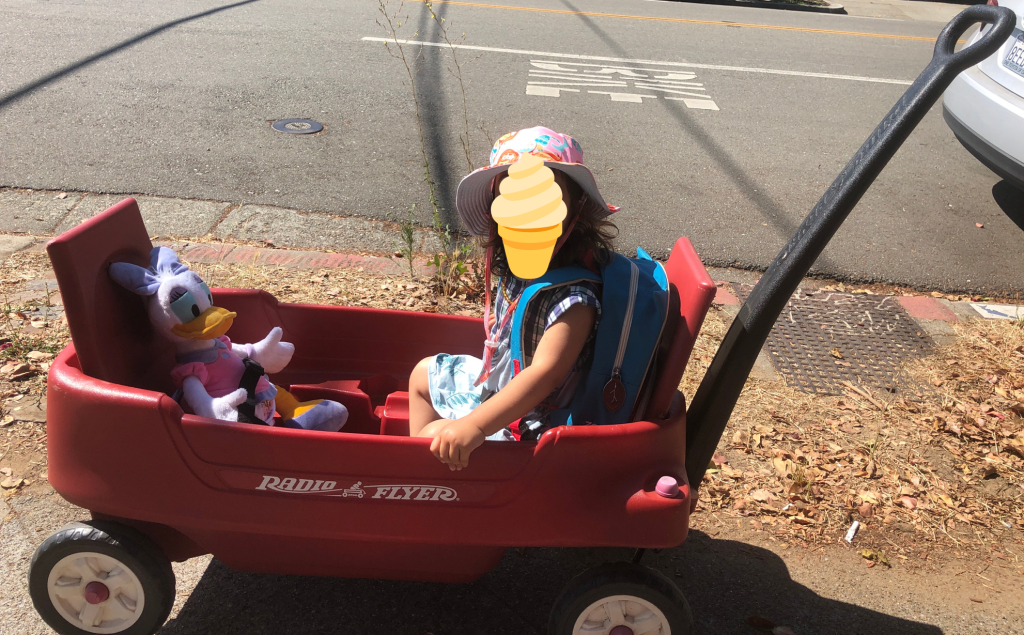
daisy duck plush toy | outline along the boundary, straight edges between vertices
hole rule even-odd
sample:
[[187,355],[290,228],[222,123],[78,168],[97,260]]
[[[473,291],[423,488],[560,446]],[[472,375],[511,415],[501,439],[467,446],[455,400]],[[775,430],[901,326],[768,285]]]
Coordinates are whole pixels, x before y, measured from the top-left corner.
[[277,326],[260,342],[253,344],[235,344],[225,335],[237,314],[214,306],[211,291],[198,275],[180,262],[173,250],[158,246],[150,254],[150,268],[144,268],[128,263],[112,263],[109,270],[111,277],[122,286],[145,298],[151,323],[156,330],[175,345],[177,365],[171,371],[175,385],[180,389],[182,406],[201,416],[223,420],[274,426],[275,412],[281,415],[281,427],[328,431],[337,431],[347,422],[348,412],[343,405],[333,401],[321,400],[299,403],[287,390],[271,383],[266,375],[280,372],[290,362],[295,345],[281,341],[283,331]]

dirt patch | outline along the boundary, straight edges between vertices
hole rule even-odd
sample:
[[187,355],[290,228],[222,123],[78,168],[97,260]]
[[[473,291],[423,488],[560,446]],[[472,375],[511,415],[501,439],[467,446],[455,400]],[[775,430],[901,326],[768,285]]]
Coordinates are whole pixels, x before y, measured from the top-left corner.
[[[1022,554],[1021,531],[1024,527],[1024,466],[1020,450],[1024,435],[1020,383],[1024,381],[1024,330],[1009,321],[977,321],[955,325],[957,341],[905,369],[909,381],[935,388],[923,392],[901,391],[899,398],[883,390],[876,395],[858,387],[841,397],[811,396],[780,384],[748,381],[700,493],[700,506],[748,521],[751,527],[785,535],[787,540],[810,544],[841,542],[853,521],[861,523],[855,544],[927,558],[937,543],[958,550],[997,552],[1013,559]],[[714,312],[708,317],[681,387],[692,397],[727,327],[720,314]]]
[[52,359],[69,341],[69,333],[63,315],[59,293],[46,255],[38,252],[20,252],[11,256],[0,268],[0,298],[3,314],[0,318],[0,486],[5,496],[9,497],[20,491],[42,491],[47,490],[46,475],[45,389],[46,375]]

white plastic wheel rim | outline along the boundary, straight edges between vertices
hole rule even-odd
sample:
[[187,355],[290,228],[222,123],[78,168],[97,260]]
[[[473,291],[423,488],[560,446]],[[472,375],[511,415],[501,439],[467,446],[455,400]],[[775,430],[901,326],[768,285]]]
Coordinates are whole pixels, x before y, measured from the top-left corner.
[[[123,563],[109,555],[93,552],[80,552],[61,559],[50,571],[47,583],[48,594],[53,605],[61,616],[70,624],[88,633],[113,634],[122,632],[137,622],[145,607],[145,598],[143,588],[137,576]],[[106,585],[109,591],[109,598],[98,604],[89,604],[85,597],[86,586],[92,581],[98,581]]]
[[626,626],[632,629],[634,635],[671,635],[669,623],[663,612],[651,602],[639,597],[627,595],[616,595],[603,598],[593,603],[583,611],[577,619],[572,632],[573,635],[608,635],[615,626]]

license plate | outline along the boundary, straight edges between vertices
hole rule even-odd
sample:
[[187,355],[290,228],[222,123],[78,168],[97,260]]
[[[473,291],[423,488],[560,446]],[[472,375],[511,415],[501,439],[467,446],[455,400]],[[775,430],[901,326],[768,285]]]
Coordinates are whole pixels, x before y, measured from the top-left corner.
[[1019,75],[1024,77],[1024,32],[1019,29],[1014,30],[1015,41],[1003,62],[1005,67]]

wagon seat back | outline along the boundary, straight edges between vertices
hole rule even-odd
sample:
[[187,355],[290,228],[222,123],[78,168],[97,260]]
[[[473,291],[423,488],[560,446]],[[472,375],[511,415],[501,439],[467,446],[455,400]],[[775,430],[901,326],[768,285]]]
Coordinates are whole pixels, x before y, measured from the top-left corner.
[[716,288],[689,239],[681,237],[676,242],[665,265],[670,291],[668,318],[659,344],[650,400],[641,417],[647,420],[657,420],[666,418],[702,324],[716,292]]
[[149,266],[149,253],[153,248],[136,201],[128,198],[50,241],[46,247],[58,282],[69,327],[81,369],[88,376],[118,384],[167,393],[173,389],[169,373],[175,362],[172,345],[153,331],[143,303],[137,296],[121,288],[107,273],[112,262],[128,262],[144,267]]

